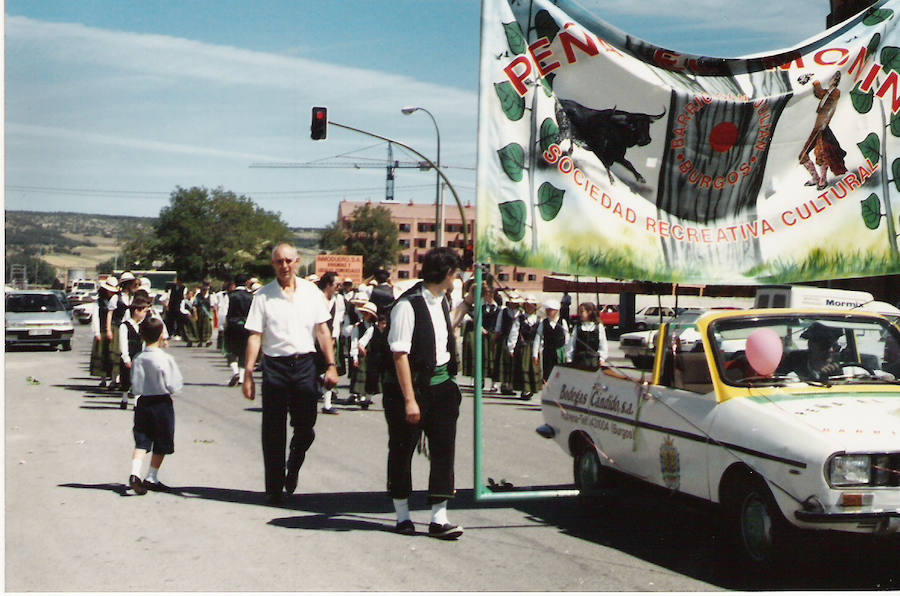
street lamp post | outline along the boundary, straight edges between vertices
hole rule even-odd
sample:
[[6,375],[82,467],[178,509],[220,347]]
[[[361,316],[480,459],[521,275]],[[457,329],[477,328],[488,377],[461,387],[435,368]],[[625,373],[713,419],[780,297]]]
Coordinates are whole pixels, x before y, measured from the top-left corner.
[[[443,245],[442,199],[440,189],[440,182],[441,180],[439,171],[440,165],[440,135],[438,126],[434,117],[429,110],[421,107],[410,106],[401,109],[402,113],[408,115],[418,111],[424,111],[431,119],[435,128],[437,139],[436,179],[435,212],[435,246],[439,247]],[[462,224],[465,225],[465,220]]]

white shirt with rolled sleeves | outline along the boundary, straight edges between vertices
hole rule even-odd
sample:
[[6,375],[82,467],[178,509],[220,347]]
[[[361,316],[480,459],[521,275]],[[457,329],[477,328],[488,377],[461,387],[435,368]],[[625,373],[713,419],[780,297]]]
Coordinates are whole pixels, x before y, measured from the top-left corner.
[[[413,308],[408,299],[402,299],[395,304],[391,311],[391,323],[388,339],[391,351],[395,353],[410,353],[415,317]],[[440,366],[450,362],[450,354],[447,349],[448,334],[446,322],[442,306],[443,294],[435,296],[424,285],[420,291],[425,300],[434,330],[435,342],[436,365]]]
[[578,338],[578,332],[579,328],[585,332],[592,332],[599,327],[599,341],[597,354],[600,360],[605,362],[608,357],[608,343],[605,331],[605,327],[601,323],[589,322],[583,322],[579,325],[574,326],[566,344],[566,358],[567,362],[571,362],[573,357],[576,345],[578,341],[583,341]]
[[147,347],[139,354],[135,358],[132,364],[131,375],[132,391],[136,396],[147,395],[170,395],[180,392],[183,386],[183,378],[175,360],[170,355],[158,348],[152,347]]
[[315,352],[315,326],[320,323],[327,323],[330,318],[330,313],[325,297],[316,285],[304,279],[295,277],[296,288],[292,297],[285,294],[277,279],[264,286],[255,293],[245,325],[246,330],[262,334],[262,351],[266,356],[275,357],[311,353]]

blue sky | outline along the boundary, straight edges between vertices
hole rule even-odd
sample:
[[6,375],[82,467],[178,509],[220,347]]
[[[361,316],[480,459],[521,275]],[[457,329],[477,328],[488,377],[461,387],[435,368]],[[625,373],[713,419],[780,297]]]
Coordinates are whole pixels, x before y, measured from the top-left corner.
[[[385,169],[251,169],[252,163],[321,161],[378,165],[386,156],[385,144],[332,127],[327,142],[309,140],[310,106],[328,105],[329,119],[398,139],[435,158],[435,130],[427,114],[401,115],[401,106],[423,106],[433,114],[441,131],[441,161],[463,200],[474,200],[480,6],[478,0],[231,1],[7,0],[5,18],[6,208],[156,216],[176,186],[220,187],[247,195],[294,226],[324,226],[335,219],[339,200],[384,200]],[[795,0],[779,3],[739,0],[696,0],[690,4],[659,0],[636,3],[595,0],[583,2],[608,22],[632,34],[676,50],[718,56],[737,56],[789,47],[824,30],[828,0]],[[402,168],[395,173],[397,201],[432,202],[434,195],[434,173]],[[394,159],[417,161],[397,148]]]

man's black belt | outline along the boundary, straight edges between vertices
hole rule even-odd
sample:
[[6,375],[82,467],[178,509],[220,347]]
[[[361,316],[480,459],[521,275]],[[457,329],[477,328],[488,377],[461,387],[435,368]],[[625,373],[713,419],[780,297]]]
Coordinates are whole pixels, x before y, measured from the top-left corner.
[[299,360],[312,357],[314,356],[315,352],[311,352],[302,354],[298,353],[294,354],[285,356],[272,356],[266,355],[266,357],[274,360],[285,361],[290,361]]

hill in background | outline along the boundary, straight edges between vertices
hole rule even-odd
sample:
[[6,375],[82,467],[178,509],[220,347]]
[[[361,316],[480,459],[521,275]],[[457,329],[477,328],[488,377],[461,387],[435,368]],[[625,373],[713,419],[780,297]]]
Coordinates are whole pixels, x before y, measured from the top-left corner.
[[[68,269],[78,268],[87,270],[88,275],[96,274],[95,265],[117,257],[120,242],[135,228],[152,226],[157,218],[62,212],[43,212],[6,210],[5,214],[6,254],[7,264],[15,262],[19,255],[39,257],[57,270],[57,276],[64,280]],[[318,251],[320,228],[290,228],[295,235],[294,242],[305,262],[314,256]]]

